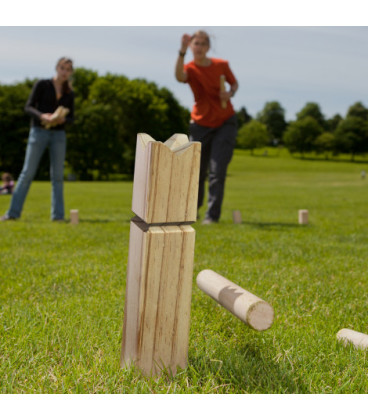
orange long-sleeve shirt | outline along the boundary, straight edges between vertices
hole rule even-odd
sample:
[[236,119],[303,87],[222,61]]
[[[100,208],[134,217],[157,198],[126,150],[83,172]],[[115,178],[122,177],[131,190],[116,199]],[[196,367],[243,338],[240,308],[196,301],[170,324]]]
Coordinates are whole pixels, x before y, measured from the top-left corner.
[[227,105],[225,109],[222,108],[221,101],[219,96],[220,92],[220,76],[224,75],[227,82],[231,85],[237,81],[231,70],[228,61],[211,57],[211,64],[208,66],[199,66],[192,61],[184,66],[184,70],[187,74],[187,82],[190,86],[193,93],[195,102],[191,113],[191,117],[193,121],[200,125],[210,127],[219,127],[228,119],[235,114],[231,101],[227,101]]

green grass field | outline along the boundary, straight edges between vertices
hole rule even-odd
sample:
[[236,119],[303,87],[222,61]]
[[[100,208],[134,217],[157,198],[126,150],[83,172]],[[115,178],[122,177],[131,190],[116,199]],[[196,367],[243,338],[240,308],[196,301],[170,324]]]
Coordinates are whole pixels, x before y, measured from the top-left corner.
[[[368,257],[368,180],[359,176],[365,165],[351,162],[313,161],[294,159],[286,155],[253,156],[237,150],[229,169],[222,218],[220,224],[207,226],[196,223],[196,244],[188,367],[173,378],[166,375],[158,379],[146,379],[136,369],[122,370],[119,365],[121,344],[128,245],[132,182],[65,182],[66,210],[79,208],[80,224],[76,226],[49,222],[50,182],[33,182],[21,221],[0,223],[0,393],[342,393],[368,393],[367,351],[342,346],[336,339],[336,334],[342,327],[368,333],[367,313]],[[256,333],[199,290],[194,281],[198,272],[208,267],[272,304],[275,311],[274,325],[268,330]],[[307,227],[298,224],[298,209],[309,209],[310,223]],[[243,223],[237,226],[232,223],[232,210],[241,210]],[[0,214],[4,213],[9,204],[9,197],[3,195],[0,199]]]

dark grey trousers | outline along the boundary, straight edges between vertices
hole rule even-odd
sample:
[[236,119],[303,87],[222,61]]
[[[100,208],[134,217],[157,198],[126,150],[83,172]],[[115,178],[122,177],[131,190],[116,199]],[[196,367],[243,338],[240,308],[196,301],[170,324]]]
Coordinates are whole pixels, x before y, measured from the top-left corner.
[[224,195],[225,182],[228,164],[230,163],[235,145],[237,132],[237,117],[234,115],[226,121],[222,126],[215,128],[201,126],[195,123],[191,123],[189,128],[190,138],[191,141],[197,141],[202,143],[199,185],[198,204],[199,209],[203,204],[205,194],[204,189],[205,181],[208,175],[209,188],[208,197],[208,208],[206,214],[206,218],[210,218],[213,220],[218,221],[220,217],[222,204]]

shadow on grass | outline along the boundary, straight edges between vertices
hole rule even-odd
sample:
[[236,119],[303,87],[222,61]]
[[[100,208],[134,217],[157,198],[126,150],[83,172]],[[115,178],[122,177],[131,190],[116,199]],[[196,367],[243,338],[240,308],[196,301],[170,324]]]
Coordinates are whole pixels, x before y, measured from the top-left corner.
[[247,373],[248,380],[250,385],[261,392],[269,392],[269,390],[278,393],[309,393],[307,386],[300,377],[294,374],[292,366],[284,363],[278,364],[268,358],[265,358],[261,348],[251,343],[243,343],[237,350],[240,357],[246,361],[246,369],[242,368],[237,370],[233,368],[233,378],[240,382],[244,381],[244,369]]
[[[84,218],[79,220],[79,224],[88,224],[88,223],[93,224],[102,223],[100,224],[106,223],[110,223],[119,221],[120,220],[100,219],[86,219]],[[70,224],[70,221],[69,222]]]
[[293,155],[292,157],[297,160],[308,161],[314,161],[323,162],[330,163],[328,162],[337,163],[346,163],[363,164],[367,164],[368,160],[367,159],[357,160],[351,158],[347,158],[329,157],[328,159],[320,157],[306,156],[301,156]]
[[291,223],[271,222],[242,222],[242,224],[248,225],[257,228],[265,229],[280,228],[295,228],[299,227],[303,228],[307,227],[305,225],[301,225],[298,223]]
[[249,157],[254,158],[259,158],[270,159],[277,158],[280,156],[277,154],[249,154]]
[[224,386],[231,387],[242,390],[241,392],[248,393],[303,394],[310,393],[307,384],[293,372],[293,367],[284,363],[277,364],[271,359],[265,357],[261,347],[257,347],[251,343],[239,343],[236,349],[230,349],[224,345],[223,348],[218,348],[211,360],[199,358],[191,362],[193,367],[196,369],[196,374],[200,376],[210,373],[215,376],[217,381]]
[[[92,219],[84,218],[79,220],[79,224],[89,224],[87,223],[94,224],[100,224],[113,223],[117,223],[130,224],[131,220],[131,218],[121,219],[97,219],[98,218]],[[70,225],[70,220],[68,222]]]

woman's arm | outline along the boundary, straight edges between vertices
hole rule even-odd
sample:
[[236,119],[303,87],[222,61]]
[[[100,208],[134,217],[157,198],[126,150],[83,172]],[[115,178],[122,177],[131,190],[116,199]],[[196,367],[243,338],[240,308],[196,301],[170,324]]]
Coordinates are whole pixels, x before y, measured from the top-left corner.
[[36,107],[39,100],[42,89],[42,81],[37,81],[39,82],[36,82],[32,89],[31,93],[27,101],[24,109],[26,113],[32,117],[39,119],[41,122],[45,123],[50,122],[50,119],[52,114],[50,113],[43,113],[39,111]]
[[35,83],[29,96],[24,109],[26,113],[32,117],[33,117],[37,118],[41,120],[42,113],[36,108],[36,104],[37,104],[41,89],[42,89],[40,81],[39,81]]
[[184,57],[185,55],[191,39],[190,35],[186,34],[182,35],[181,46],[179,53],[176,63],[175,70],[175,75],[176,79],[180,82],[186,82],[187,80],[187,74],[184,70]]

